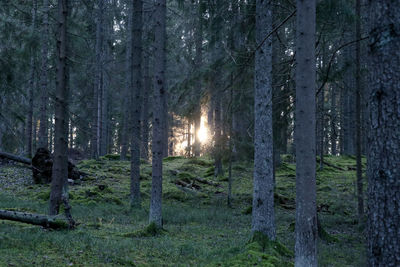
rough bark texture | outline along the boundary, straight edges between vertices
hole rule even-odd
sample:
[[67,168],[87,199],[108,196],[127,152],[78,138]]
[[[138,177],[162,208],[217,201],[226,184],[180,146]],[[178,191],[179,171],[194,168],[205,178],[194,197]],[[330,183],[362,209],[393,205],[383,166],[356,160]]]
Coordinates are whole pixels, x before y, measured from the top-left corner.
[[297,18],[296,59],[297,63],[296,70],[296,123],[295,127],[296,157],[296,209],[295,244],[295,267],[304,267],[317,266],[317,228],[316,205],[316,186],[315,171],[316,163],[315,159],[316,153],[315,149],[316,145],[315,116],[315,77],[316,73],[315,66],[315,37],[316,5],[315,0],[303,1],[305,0],[297,0]]
[[141,137],[140,139],[141,131],[141,101],[142,79],[142,16],[143,18],[142,11],[143,5],[142,0],[133,0],[133,22],[132,24],[133,36],[132,45],[133,43],[132,58],[133,73],[132,76],[133,80],[132,97],[133,95],[132,103],[133,105],[132,116],[131,151],[131,169],[130,178],[131,176],[130,195],[131,205],[140,206],[140,155]]
[[330,134],[331,144],[331,154],[335,156],[337,155],[337,139],[338,135],[337,122],[337,116],[336,105],[337,99],[336,94],[337,96],[336,90],[336,86],[333,85],[331,89],[331,115],[330,126],[331,130]]
[[141,136],[141,157],[147,161],[149,158],[149,95],[151,90],[151,86],[150,65],[150,55],[144,55],[144,86],[142,92],[142,106],[141,115],[142,121]]
[[99,144],[100,130],[101,130],[99,122],[101,118],[100,106],[100,94],[102,86],[102,59],[103,37],[103,18],[104,0],[98,0],[98,11],[96,27],[96,41],[95,54],[94,81],[93,95],[92,108],[92,136],[91,143],[92,157],[96,159],[99,157]]
[[369,196],[368,259],[368,266],[382,266],[389,267],[400,266],[400,134],[400,12],[400,1],[375,1],[369,1],[370,40],[369,49],[370,62],[369,79],[370,88],[369,97],[370,119],[368,160]]
[[154,72],[155,76],[154,83],[153,118],[153,130],[152,153],[152,185],[150,206],[149,223],[155,223],[158,227],[162,227],[162,171],[163,147],[165,146],[164,131],[164,122],[161,120],[166,119],[164,107],[164,103],[166,96],[166,82],[165,78],[166,62],[166,0],[155,0],[155,36],[154,51],[155,59]]
[[[36,85],[35,80],[35,71],[36,65],[35,54],[33,49],[31,49],[30,67],[31,67],[30,71],[30,75],[28,89],[28,110],[26,122],[26,137],[25,135],[26,141],[25,145],[26,151],[26,156],[31,157],[32,155],[32,142],[33,120],[34,97],[34,93]],[[38,1],[34,0],[32,8],[32,25],[31,30],[33,35],[35,34],[36,28],[37,3]]]
[[[361,133],[361,94],[362,96],[361,87],[361,43],[357,41],[356,46],[355,69],[356,100],[356,165],[357,187],[358,213],[359,220],[361,223],[364,213],[363,187],[362,173],[361,150],[361,144],[362,140]],[[361,39],[361,5],[360,0],[356,0],[356,6],[355,4],[356,14],[356,34],[355,39],[357,40]]]
[[132,2],[128,6],[128,23],[127,27],[129,30],[127,31],[126,52],[126,56],[125,75],[126,73],[125,82],[125,87],[124,96],[122,101],[123,105],[123,112],[122,116],[123,116],[122,122],[121,133],[121,152],[120,154],[121,160],[127,160],[127,155],[129,142],[128,141],[130,127],[130,115],[129,108],[131,105],[131,90],[133,86],[132,83],[132,38],[133,34],[131,28],[132,30],[132,21],[133,17]]
[[48,0],[43,0],[43,17],[42,21],[43,25],[43,29],[41,41],[42,49],[41,54],[42,52],[41,70],[40,83],[41,87],[40,94],[40,123],[38,137],[39,141],[38,146],[40,148],[48,148],[48,119],[47,115],[48,95],[48,73],[47,75],[48,67],[48,54],[49,46],[48,42],[49,36],[49,19],[48,21],[49,4]]
[[57,73],[55,107],[55,114],[54,161],[52,171],[52,177],[49,214],[54,215],[58,214],[60,206],[62,202],[62,196],[66,194],[67,188],[66,186],[68,177],[68,157],[67,153],[68,149],[68,105],[67,100],[68,98],[66,70],[67,66],[67,48],[67,6],[68,0],[58,0],[58,26],[57,49]]
[[[259,232],[265,235],[273,241],[276,237],[274,206],[274,189],[273,166],[273,136],[272,113],[272,42],[270,37],[264,43],[256,52],[255,59],[255,100],[254,112],[255,114],[255,125],[254,146],[255,150],[254,159],[254,173],[252,223],[252,232]],[[256,5],[256,40],[257,44],[261,43],[266,35],[272,30],[272,6],[269,1],[263,0],[257,0]]]

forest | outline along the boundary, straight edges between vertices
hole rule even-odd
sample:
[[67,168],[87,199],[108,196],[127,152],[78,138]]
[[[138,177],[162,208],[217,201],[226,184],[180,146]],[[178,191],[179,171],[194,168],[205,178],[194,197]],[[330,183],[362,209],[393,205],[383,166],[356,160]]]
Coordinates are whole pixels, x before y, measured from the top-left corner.
[[2,0],[0,6],[0,266],[249,266],[284,267],[349,266],[400,267],[400,0],[68,0]]

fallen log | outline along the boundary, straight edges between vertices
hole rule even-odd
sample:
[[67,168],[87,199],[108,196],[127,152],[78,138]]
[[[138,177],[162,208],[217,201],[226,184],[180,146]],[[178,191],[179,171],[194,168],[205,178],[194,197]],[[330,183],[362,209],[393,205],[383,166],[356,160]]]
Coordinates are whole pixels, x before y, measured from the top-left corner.
[[64,219],[59,216],[50,216],[39,214],[34,214],[23,212],[0,210],[0,220],[8,220],[26,223],[36,225],[42,226],[46,228],[57,229],[68,229],[74,227],[67,221],[69,220]]
[[201,183],[217,187],[218,187],[222,186],[218,183],[211,181],[209,181],[200,177],[195,177],[194,180],[200,183]]
[[2,158],[18,162],[25,164],[31,165],[31,163],[32,161],[28,158],[23,157],[0,151],[0,158]]
[[[53,161],[52,156],[49,151],[45,148],[38,148],[32,160],[28,158],[23,157],[4,152],[0,152],[0,158],[4,158],[10,160],[28,165],[32,169],[32,173],[33,179],[36,184],[47,183],[51,182],[51,180]],[[73,180],[77,180],[86,175],[85,173],[79,171],[73,163],[69,159],[68,164],[68,178]]]

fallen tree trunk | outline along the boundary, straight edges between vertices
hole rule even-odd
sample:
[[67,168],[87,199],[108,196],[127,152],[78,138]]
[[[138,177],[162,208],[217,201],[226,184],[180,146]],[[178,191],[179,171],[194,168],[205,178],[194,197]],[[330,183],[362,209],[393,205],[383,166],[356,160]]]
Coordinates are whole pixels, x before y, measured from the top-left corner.
[[19,156],[14,155],[9,153],[4,152],[0,152],[0,158],[2,158],[6,159],[11,160],[25,164],[31,165],[32,162],[31,159]]
[[[4,158],[10,160],[28,165],[29,165],[32,170],[33,179],[36,184],[45,183],[50,183],[51,180],[53,161],[52,157],[49,151],[45,148],[39,148],[36,152],[32,160],[28,158],[23,157],[4,152],[0,152],[0,158]],[[72,162],[68,159],[68,178],[73,180],[77,180],[86,175],[85,173],[79,171]]]
[[0,220],[8,220],[26,223],[36,225],[42,226],[46,228],[57,229],[68,229],[74,227],[65,219],[63,219],[58,216],[50,216],[38,214],[34,214],[23,212],[0,210]]
[[194,180],[200,183],[201,183],[217,187],[220,187],[220,184],[212,181],[209,181],[205,179],[199,177],[195,177]]

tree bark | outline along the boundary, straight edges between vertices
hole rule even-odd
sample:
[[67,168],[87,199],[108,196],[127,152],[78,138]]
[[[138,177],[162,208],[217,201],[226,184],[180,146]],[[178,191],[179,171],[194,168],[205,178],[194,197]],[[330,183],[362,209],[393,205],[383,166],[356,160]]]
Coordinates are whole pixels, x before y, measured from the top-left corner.
[[48,67],[48,58],[49,46],[48,42],[49,36],[49,22],[48,18],[49,8],[49,0],[43,0],[43,29],[41,41],[42,41],[42,53],[41,72],[40,81],[41,85],[40,98],[40,122],[38,138],[39,140],[38,147],[43,148],[48,148],[48,118],[47,114],[48,96],[48,73],[47,75]]
[[[256,52],[255,59],[255,76],[254,80],[255,88],[254,101],[255,124],[254,147],[254,173],[252,223],[252,233],[260,232],[272,240],[276,239],[274,204],[273,143],[272,102],[272,41],[269,37]],[[256,5],[256,43],[260,44],[264,38],[272,29],[272,4],[268,1],[257,0]]]
[[[35,78],[35,70],[36,66],[35,53],[31,47],[30,70],[30,76],[28,88],[28,112],[26,122],[26,144],[25,142],[26,150],[26,157],[32,157],[32,142],[33,120],[34,98],[34,92],[36,85]],[[32,13],[32,25],[31,29],[32,35],[35,34],[36,28],[37,3],[37,1],[33,0]]]
[[316,152],[315,110],[316,108],[315,103],[316,99],[315,94],[315,78],[316,73],[315,66],[315,35],[316,13],[316,0],[311,0],[307,1],[297,0],[296,59],[297,63],[296,70],[296,122],[295,126],[296,152],[296,216],[295,239],[295,267],[313,266],[317,266],[317,227],[316,204],[316,180],[315,176],[316,160],[315,162]]
[[58,27],[57,50],[57,80],[56,87],[55,110],[55,117],[54,158],[52,172],[49,215],[55,215],[59,213],[59,209],[62,202],[62,197],[68,195],[67,178],[68,180],[68,157],[67,153],[68,149],[68,107],[67,66],[67,26],[68,0],[58,0]]
[[132,79],[133,77],[132,99],[133,109],[132,116],[131,151],[131,174],[130,172],[131,179],[130,194],[131,206],[140,206],[140,167],[141,125],[141,103],[142,77],[142,24],[143,12],[142,14],[143,4],[142,0],[133,0],[133,8],[132,12],[134,12],[133,17],[132,29],[133,33],[132,38],[132,62],[133,70]]
[[400,6],[400,1],[376,1],[369,1],[369,21],[370,25],[369,62],[369,83],[370,87],[369,98],[369,105],[370,123],[368,143],[368,192],[369,196],[368,239],[368,266],[385,266],[389,267],[400,266],[400,159],[400,49],[400,18],[399,14]]
[[46,227],[44,228],[61,229],[70,228],[71,226],[67,220],[54,216],[50,216],[39,214],[34,214],[23,212],[0,210],[0,219],[3,220],[8,220],[26,223]]
[[162,171],[163,147],[165,146],[164,131],[164,123],[162,120],[166,119],[164,105],[167,92],[165,76],[166,66],[166,0],[155,0],[155,33],[154,52],[155,58],[154,75],[155,73],[154,82],[153,118],[152,163],[152,183],[150,207],[149,222],[161,227],[162,225]]

